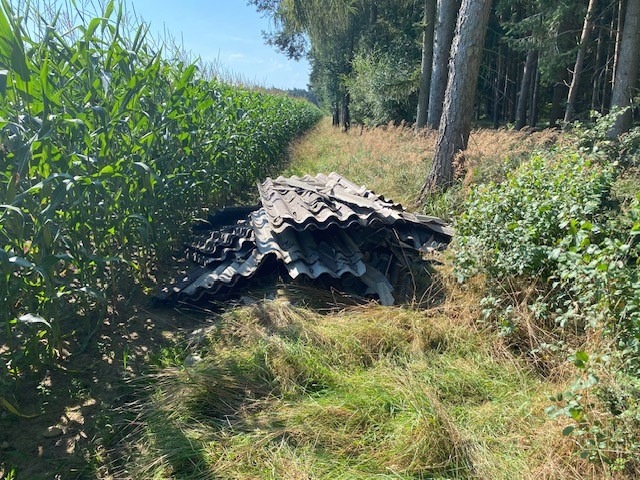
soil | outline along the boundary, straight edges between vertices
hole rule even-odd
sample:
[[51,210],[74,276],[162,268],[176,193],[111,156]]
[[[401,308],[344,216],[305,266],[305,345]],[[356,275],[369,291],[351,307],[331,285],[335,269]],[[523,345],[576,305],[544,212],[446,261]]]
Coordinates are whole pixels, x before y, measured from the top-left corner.
[[110,316],[98,330],[83,353],[71,356],[63,365],[50,369],[39,381],[21,382],[19,389],[3,395],[22,415],[34,415],[33,418],[22,418],[0,407],[0,479],[99,479],[121,478],[118,467],[118,441],[125,433],[133,420],[125,407],[138,398],[139,389],[143,388],[143,373],[148,372],[164,348],[175,345],[185,332],[214,323],[214,317],[206,314],[162,308],[146,308],[137,306]]

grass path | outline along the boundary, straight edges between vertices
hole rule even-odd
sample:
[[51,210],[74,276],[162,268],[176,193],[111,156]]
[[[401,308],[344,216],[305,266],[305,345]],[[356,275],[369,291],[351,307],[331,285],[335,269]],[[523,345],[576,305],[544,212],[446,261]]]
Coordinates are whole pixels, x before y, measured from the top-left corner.
[[[309,299],[321,305],[323,292],[293,287],[280,287],[275,299],[226,312],[213,327],[204,330],[185,352],[157,372],[141,414],[140,428],[129,438],[130,460],[124,467],[134,478],[317,479],[394,479],[449,478],[453,479],[588,478],[589,471],[572,457],[571,446],[561,435],[562,426],[545,415],[549,397],[563,388],[562,382],[548,380],[514,355],[496,334],[477,327],[480,316],[479,295],[471,288],[463,290],[453,282],[446,265],[435,273],[434,284],[442,285],[430,308],[363,305],[320,310],[309,307]],[[324,122],[294,145],[287,175],[335,171],[405,204],[410,204],[423,178],[432,140],[415,137],[409,130],[393,127],[344,135]],[[491,145],[490,134],[477,132],[476,137]],[[488,154],[477,147],[475,161]]]
[[[191,479],[556,479],[595,478],[587,466],[574,456],[570,442],[561,436],[563,425],[546,417],[549,396],[565,389],[560,376],[544,377],[515,355],[500,337],[479,327],[480,295],[473,286],[463,289],[453,281],[446,263],[434,273],[430,284],[419,285],[416,296],[424,307],[339,304],[328,292],[298,285],[279,286],[266,293],[271,299],[216,315],[197,315],[144,308],[134,299],[106,324],[84,355],[66,372],[53,371],[45,383],[43,415],[31,420],[4,416],[0,421],[0,479],[13,477],[2,465],[17,466],[16,478]],[[410,207],[425,174],[433,142],[430,136],[416,137],[409,129],[398,127],[342,133],[323,122],[293,145],[287,175],[334,171]],[[463,184],[494,178],[545,139],[504,132],[474,132],[466,161],[476,169]],[[48,438],[42,434],[49,425],[62,429],[59,436]],[[435,209],[449,216],[451,203],[444,202]],[[464,185],[454,195],[463,195]],[[36,406],[21,406],[33,412]]]

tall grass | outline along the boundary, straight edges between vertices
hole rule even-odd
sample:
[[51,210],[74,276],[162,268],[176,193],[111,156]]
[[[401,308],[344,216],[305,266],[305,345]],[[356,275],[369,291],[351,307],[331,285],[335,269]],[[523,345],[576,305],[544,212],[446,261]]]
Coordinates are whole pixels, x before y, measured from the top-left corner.
[[[187,367],[180,363],[158,371],[149,400],[142,404],[138,431],[128,437],[134,452],[124,464],[128,473],[136,478],[315,478],[319,479],[422,478],[529,478],[533,471],[553,470],[556,479],[564,474],[546,461],[552,447],[548,434],[556,430],[542,412],[553,387],[541,381],[486,334],[473,330],[467,322],[473,305],[459,304],[458,308],[445,307],[428,311],[370,306],[322,315],[292,305],[302,300],[289,292],[288,300],[269,301],[226,314],[195,348],[203,360]],[[559,435],[553,445],[564,450]]]
[[502,130],[497,131],[481,129],[472,131],[469,141],[469,147],[456,163],[456,175],[462,182],[444,195],[433,197],[423,205],[416,205],[417,193],[426,177],[432,156],[436,137],[435,132],[426,129],[417,136],[409,125],[391,125],[375,128],[355,127],[346,133],[332,128],[330,119],[326,119],[315,127],[312,133],[313,141],[302,139],[292,145],[291,154],[297,161],[287,169],[287,173],[302,175],[309,173],[336,171],[357,183],[365,185],[378,193],[389,195],[407,207],[411,207],[452,220],[459,208],[469,185],[504,179],[506,173],[530,156],[532,152],[545,149],[559,141],[558,133],[549,131],[529,133]]
[[[570,390],[572,372],[562,348],[527,350],[511,336],[502,336],[483,318],[485,279],[476,277],[463,286],[456,282],[444,256],[445,267],[437,267],[431,288],[427,288],[420,306],[386,307],[367,305],[328,309],[320,301],[335,302],[329,293],[302,290],[299,286],[279,289],[275,299],[227,312],[178,358],[163,362],[140,399],[136,429],[118,448],[126,452],[113,475],[125,470],[133,478],[171,478],[416,479],[425,478],[470,479],[518,478],[557,479],[602,478],[612,472],[581,457],[577,439],[564,434],[573,421],[560,415],[552,419],[547,410],[557,392]],[[408,129],[397,127],[349,132],[347,136],[323,121],[294,145],[288,172],[300,174],[335,170],[393,199],[410,202],[417,194],[429,152],[429,137],[417,137]],[[548,132],[532,135],[503,131],[475,131],[457,198],[446,199],[441,205],[459,207],[470,185],[491,181],[502,184],[509,169],[525,161],[531,151],[556,142],[555,134]],[[542,340],[548,338],[534,319],[535,311],[527,310],[527,327]]]
[[44,15],[25,4],[20,12],[5,0],[0,11],[0,134],[0,326],[9,348],[7,364],[13,375],[63,354],[63,333],[83,325],[72,318],[83,313],[93,322],[105,312],[106,298],[120,294],[122,283],[145,282],[154,264],[167,256],[193,217],[246,194],[253,183],[282,162],[288,142],[319,119],[320,112],[308,103],[223,84],[216,80],[205,80],[196,65],[165,58],[162,48],[155,48],[146,25],[131,26],[122,3],[106,2],[99,17],[79,16],[83,23],[69,27],[69,15]]

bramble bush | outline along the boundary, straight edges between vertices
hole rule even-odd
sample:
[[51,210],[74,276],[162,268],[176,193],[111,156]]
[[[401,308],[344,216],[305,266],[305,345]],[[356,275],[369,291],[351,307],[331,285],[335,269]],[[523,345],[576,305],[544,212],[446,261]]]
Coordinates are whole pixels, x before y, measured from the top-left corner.
[[[612,152],[624,152],[624,166],[631,166],[638,154],[634,139],[640,138],[639,128],[615,142],[606,137],[611,118],[603,117],[598,124],[580,131],[574,152],[562,150],[544,156],[535,156],[506,177],[504,183],[479,186],[472,191],[456,225],[455,272],[461,282],[480,274],[486,279],[486,288],[483,304],[486,321],[494,321],[503,334],[511,335],[517,347],[533,357],[543,352],[563,356],[556,361],[570,360],[576,368],[578,378],[572,387],[558,396],[549,411],[552,415],[567,415],[575,422],[564,431],[578,440],[584,456],[606,464],[611,468],[637,472],[640,466],[636,459],[640,449],[640,230],[640,194],[631,202],[622,201],[611,193],[623,167],[611,159]],[[588,344],[588,337],[604,340]],[[537,329],[531,330],[531,318],[537,323]],[[519,336],[530,335],[524,343]],[[573,342],[565,343],[570,335]]]
[[[107,302],[134,281],[144,285],[154,265],[168,255],[194,218],[243,194],[254,182],[280,166],[289,141],[319,120],[321,112],[308,102],[233,86],[202,78],[196,65],[170,59],[152,46],[145,24],[134,29],[126,24],[121,3],[108,2],[103,13],[68,31],[46,22],[35,9],[17,12],[4,0],[0,9],[0,317],[2,359],[14,376],[59,357],[65,345],[64,335],[88,335],[101,324]],[[42,31],[30,32],[34,25],[44,25]]]

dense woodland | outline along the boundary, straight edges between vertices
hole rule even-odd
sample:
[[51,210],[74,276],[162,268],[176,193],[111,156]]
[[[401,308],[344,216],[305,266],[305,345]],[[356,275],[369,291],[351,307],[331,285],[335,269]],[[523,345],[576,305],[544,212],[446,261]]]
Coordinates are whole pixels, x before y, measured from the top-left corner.
[[[312,65],[310,88],[333,113],[333,121],[347,130],[352,122],[367,125],[407,122],[422,127],[438,128],[442,124],[451,131],[442,133],[442,144],[452,145],[447,152],[436,151],[437,171],[432,172],[425,186],[451,183],[451,173],[444,170],[456,152],[465,148],[472,120],[495,127],[513,125],[515,129],[559,126],[564,122],[587,119],[595,112],[607,113],[614,107],[625,107],[631,104],[636,91],[640,41],[640,2],[636,0],[521,1],[513,0],[353,0],[347,1],[251,0],[258,10],[273,19],[273,30],[265,34],[267,41],[294,59],[307,55]],[[628,108],[610,134],[615,136],[628,129],[633,118]],[[438,171],[441,178],[431,178]]]
[[[420,95],[425,98],[427,115],[419,123],[438,128],[445,90],[450,49],[461,1],[411,0],[370,0],[299,2],[252,0],[259,10],[273,16],[275,29],[266,34],[267,41],[294,58],[307,55],[312,65],[310,87],[326,106],[332,107],[335,119],[348,128],[350,122],[378,125],[394,122],[416,122]],[[491,7],[483,49],[478,51],[482,58],[473,115],[476,121],[496,127],[512,123],[515,128],[557,126],[561,122],[587,118],[592,111],[603,113],[610,111],[616,72],[620,68],[637,80],[638,49],[621,50],[625,24],[637,43],[639,2],[620,0],[526,1],[496,0]]]

